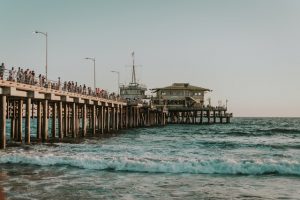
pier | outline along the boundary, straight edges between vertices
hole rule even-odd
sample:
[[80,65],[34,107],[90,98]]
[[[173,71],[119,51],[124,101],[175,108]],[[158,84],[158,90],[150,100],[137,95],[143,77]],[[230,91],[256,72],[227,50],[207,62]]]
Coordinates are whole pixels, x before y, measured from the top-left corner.
[[[89,136],[94,136],[113,133],[121,129],[162,125],[166,125],[166,112],[162,110],[158,110],[154,107],[149,105],[144,105],[138,102],[129,103],[119,98],[105,98],[94,95],[80,94],[73,92],[64,91],[60,89],[52,89],[49,83],[49,87],[44,87],[4,80],[0,80],[0,148],[5,149],[8,141],[29,144],[33,141],[38,142],[61,141],[65,138],[83,138]],[[35,117],[36,126],[35,135],[32,134],[31,120]],[[10,130],[10,138],[7,138],[6,126],[9,122]]]
[[176,108],[170,109],[168,110],[167,119],[167,123],[170,124],[203,124],[230,123],[230,119],[233,117],[232,113],[227,113],[227,109],[223,107],[200,107],[198,108]]
[[[133,62],[132,67],[132,81],[127,85],[119,85],[120,95],[110,94],[105,90],[101,90],[94,85],[94,90],[84,85],[78,85],[72,81],[61,83],[60,77],[57,82],[49,80],[40,74],[37,78],[32,70],[23,71],[19,68],[18,73],[13,67],[8,73],[4,73],[4,67],[1,68],[0,72],[0,149],[5,149],[8,142],[14,144],[23,144],[57,142],[71,141],[80,138],[100,136],[106,134],[111,134],[122,129],[157,126],[163,126],[167,124],[204,124],[229,123],[233,113],[227,113],[227,101],[225,106],[214,107],[209,104],[204,106],[204,96],[206,92],[211,92],[211,90],[204,88],[190,85],[189,83],[174,83],[173,85],[162,88],[151,89],[156,95],[150,98],[145,95],[147,88],[136,81],[134,57],[134,53],[132,53]],[[6,131],[7,124],[10,128],[10,135]]]
[[212,90],[205,88],[191,85],[188,83],[174,83],[171,85],[166,87],[151,89],[156,95],[152,100],[154,105],[158,108],[164,109],[168,111],[167,118],[167,123],[172,124],[201,124],[230,123],[230,119],[233,117],[232,113],[227,113],[227,99],[225,107],[221,105],[216,107],[210,105],[210,99],[208,105],[204,105],[205,92],[211,92]]

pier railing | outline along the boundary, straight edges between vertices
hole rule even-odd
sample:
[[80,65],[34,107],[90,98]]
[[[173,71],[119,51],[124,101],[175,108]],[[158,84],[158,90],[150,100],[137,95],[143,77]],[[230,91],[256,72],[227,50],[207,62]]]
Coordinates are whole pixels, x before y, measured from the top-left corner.
[[[36,76],[29,76],[27,75],[24,70],[22,76],[25,76],[22,78],[17,78],[18,74],[17,74],[16,70],[12,70],[4,69],[4,71],[2,79],[0,77],[0,81],[4,82],[2,81],[7,81],[8,85],[6,84],[8,86],[16,86],[17,88],[28,89],[32,88],[36,89],[39,88],[38,90],[46,92],[53,92],[57,94],[66,94],[74,96],[74,93],[75,94],[80,94],[75,96],[86,97],[94,97],[99,98],[116,101],[122,102],[126,103],[126,100],[121,98],[120,96],[113,93],[110,94],[106,91],[102,93],[100,92],[94,91],[90,89],[88,92],[88,90],[84,91],[83,89],[79,90],[80,87],[76,85],[76,88],[68,89],[68,86],[64,85],[60,82],[52,80],[44,80],[44,77]],[[86,87],[89,88],[91,87]]]

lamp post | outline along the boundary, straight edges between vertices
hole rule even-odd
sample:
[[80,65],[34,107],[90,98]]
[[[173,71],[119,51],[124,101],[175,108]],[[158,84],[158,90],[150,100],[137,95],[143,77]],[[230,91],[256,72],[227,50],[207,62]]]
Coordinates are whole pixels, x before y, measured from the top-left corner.
[[120,94],[120,91],[119,93],[120,90],[119,91],[120,86],[120,72],[118,71],[111,71],[112,73],[116,73],[118,76],[118,94]]
[[45,65],[46,71],[46,83],[48,79],[47,73],[48,69],[48,60],[47,62],[48,58],[48,36],[47,32],[36,31],[33,33],[40,34],[41,34],[45,36],[46,42],[46,67]]
[[86,57],[85,59],[90,60],[92,60],[94,64],[94,90],[96,93],[96,74],[95,61],[96,61],[95,58]]
[[226,109],[227,111],[228,100],[226,98]]

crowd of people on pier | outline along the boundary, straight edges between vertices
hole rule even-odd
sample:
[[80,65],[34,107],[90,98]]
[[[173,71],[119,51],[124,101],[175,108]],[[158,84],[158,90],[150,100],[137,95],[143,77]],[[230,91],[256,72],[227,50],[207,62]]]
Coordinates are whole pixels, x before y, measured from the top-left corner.
[[61,85],[61,80],[59,76],[57,82],[47,80],[45,76],[41,74],[40,74],[36,77],[35,71],[33,70],[28,69],[24,70],[19,67],[17,70],[14,66],[10,70],[6,70],[4,62],[0,66],[0,80],[5,80],[6,76],[6,80],[21,83],[39,86],[68,92],[76,93],[84,95],[94,96],[102,98],[117,100],[120,99],[120,96],[115,94],[116,93],[110,93],[110,94],[105,90],[99,88],[95,88],[93,91],[91,87],[86,86],[86,84],[81,85],[76,82],[72,81],[65,81]]

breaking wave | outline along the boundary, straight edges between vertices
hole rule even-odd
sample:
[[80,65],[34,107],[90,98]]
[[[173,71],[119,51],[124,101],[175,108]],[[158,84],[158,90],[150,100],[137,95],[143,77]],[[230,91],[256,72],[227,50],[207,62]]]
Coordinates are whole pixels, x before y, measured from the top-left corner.
[[11,153],[13,154],[3,154],[0,158],[0,164],[25,164],[43,166],[65,165],[79,168],[95,170],[107,170],[118,171],[137,172],[160,173],[177,173],[200,174],[220,174],[243,175],[260,175],[267,174],[290,175],[300,176],[300,161],[293,161],[286,159],[277,160],[271,159],[244,160],[226,159],[188,159],[178,158],[174,159],[168,158],[161,159],[126,157],[108,157],[80,155],[74,156],[60,156],[48,154],[43,155],[21,154]]

